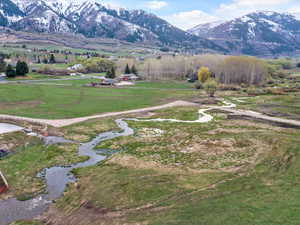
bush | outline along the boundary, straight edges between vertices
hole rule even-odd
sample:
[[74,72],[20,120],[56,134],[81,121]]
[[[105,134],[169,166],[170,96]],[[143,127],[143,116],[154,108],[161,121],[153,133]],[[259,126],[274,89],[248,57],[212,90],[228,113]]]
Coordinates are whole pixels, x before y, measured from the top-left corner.
[[275,79],[283,79],[289,76],[289,73],[286,72],[282,70],[277,70],[279,71],[275,71],[271,73],[270,72],[271,77]]
[[241,89],[241,87],[237,85],[230,84],[226,85],[227,84],[221,84],[218,89],[222,91],[240,91]]
[[282,88],[269,88],[265,89],[265,94],[276,95],[284,95],[284,91],[285,92]]
[[212,79],[207,80],[204,84],[204,88],[207,93],[210,97],[214,97],[215,93],[216,92],[218,87],[218,82],[217,84],[216,80]]
[[16,76],[16,72],[12,66],[12,65],[9,64],[6,69],[6,76],[9,78],[14,78]]
[[204,88],[202,83],[201,82],[197,82],[195,85],[195,88],[199,90]]
[[246,90],[246,91],[249,96],[255,96],[265,94],[265,91],[263,89],[254,87],[254,86],[251,87]]
[[53,69],[48,66],[46,66],[42,67],[42,68],[38,70],[38,73],[49,75],[62,76],[70,75],[70,71],[68,70],[63,70]]
[[279,67],[281,67],[277,69],[284,69],[286,70],[291,69],[293,68],[293,64],[291,60],[283,59],[276,59],[278,60],[273,60],[269,61],[269,64],[274,65]]
[[19,76],[25,76],[29,71],[29,69],[27,63],[23,61],[22,63],[22,61],[18,61],[16,67],[16,75]]

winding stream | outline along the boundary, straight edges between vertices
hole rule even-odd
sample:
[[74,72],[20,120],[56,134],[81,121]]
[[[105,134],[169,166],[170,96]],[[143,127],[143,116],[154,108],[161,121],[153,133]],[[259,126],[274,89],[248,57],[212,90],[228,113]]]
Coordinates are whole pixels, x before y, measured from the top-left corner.
[[215,118],[206,112],[216,109],[229,108],[235,108],[236,106],[237,105],[230,102],[224,100],[222,103],[225,105],[221,106],[214,106],[207,108],[203,109],[199,109],[198,114],[199,114],[199,118],[198,119],[193,121],[189,121],[173,119],[163,119],[159,118],[155,119],[136,119],[138,118],[132,119],[126,119],[129,120],[139,122],[167,122],[186,123],[207,123],[213,120]]
[[[66,167],[59,166],[45,169],[37,176],[45,178],[47,186],[47,194],[43,194],[26,201],[20,201],[15,198],[7,199],[9,200],[0,201],[0,225],[6,225],[18,220],[22,220],[31,219],[42,214],[42,213],[46,211],[50,204],[55,200],[61,197],[66,188],[68,183],[75,182],[76,180],[75,176],[71,172],[72,170],[78,168],[82,168],[95,165],[108,157],[105,156],[106,150],[104,149],[96,151],[94,149],[97,145],[103,141],[110,140],[122,136],[129,136],[134,134],[134,132],[123,119],[119,119],[115,121],[122,130],[122,132],[107,132],[100,134],[90,142],[80,145],[78,151],[79,156],[88,156],[89,158],[87,161],[79,163]],[[56,138],[52,138],[51,144],[54,143],[60,143],[58,139],[54,142],[53,141]],[[64,144],[65,140],[60,139]],[[104,153],[102,155],[98,154],[102,152]]]
[[23,127],[17,126],[12,124],[4,123],[0,123],[0,134],[3,134],[13,132],[20,131],[24,129]]
[[[115,121],[122,130],[122,132],[107,132],[99,134],[98,136],[91,141],[80,145],[78,151],[78,156],[88,156],[89,158],[87,161],[64,167],[59,166],[44,169],[37,177],[44,178],[47,188],[47,192],[32,199],[25,201],[20,201],[15,198],[13,198],[6,200],[0,201],[0,225],[6,225],[18,220],[22,220],[31,219],[44,213],[52,202],[62,196],[68,184],[76,181],[75,177],[71,172],[73,169],[86,167],[95,165],[103,160],[107,159],[107,154],[106,156],[107,149],[96,150],[95,147],[100,143],[104,141],[113,139],[122,136],[129,136],[134,134],[134,130],[128,126],[125,120],[137,121],[166,122],[195,123],[206,123],[213,120],[213,116],[207,114],[207,112],[214,109],[227,108],[233,108],[237,105],[223,100],[223,106],[214,106],[204,109],[199,109],[199,116],[198,120],[192,121],[187,121],[172,119],[135,119],[137,118],[129,119],[119,119]],[[70,141],[63,138],[55,137],[48,137],[43,140],[46,145],[51,144],[66,143],[70,143]]]

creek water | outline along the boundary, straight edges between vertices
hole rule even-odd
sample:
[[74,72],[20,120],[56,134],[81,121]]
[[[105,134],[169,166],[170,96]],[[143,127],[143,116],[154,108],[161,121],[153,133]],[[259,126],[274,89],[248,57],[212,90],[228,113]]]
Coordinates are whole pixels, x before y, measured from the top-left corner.
[[[45,180],[47,188],[47,192],[32,199],[25,201],[20,201],[15,198],[11,198],[7,200],[0,201],[0,225],[6,225],[18,220],[24,220],[33,218],[40,215],[47,210],[47,209],[52,202],[62,196],[68,184],[77,181],[71,170],[78,168],[82,168],[95,165],[108,157],[106,149],[95,150],[96,146],[103,141],[110,140],[122,136],[129,136],[134,134],[133,129],[129,127],[127,123],[122,119],[118,119],[115,123],[123,130],[120,132],[107,132],[99,134],[98,136],[91,141],[80,145],[78,151],[78,156],[88,156],[89,160],[69,166],[58,166],[45,169],[37,175],[39,177]],[[64,143],[68,141],[60,138],[51,137],[50,142],[44,141],[48,144],[59,143]]]
[[0,134],[2,134],[14,132],[23,130],[25,128],[11,124],[5,123],[0,123]]

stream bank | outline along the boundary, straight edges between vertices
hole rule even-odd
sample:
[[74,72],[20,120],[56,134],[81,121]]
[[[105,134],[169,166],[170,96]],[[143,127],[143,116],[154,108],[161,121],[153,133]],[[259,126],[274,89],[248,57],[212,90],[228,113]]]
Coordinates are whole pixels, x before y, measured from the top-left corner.
[[[40,215],[47,210],[50,204],[55,200],[62,196],[68,184],[76,181],[75,177],[71,172],[73,169],[82,168],[95,165],[108,157],[106,148],[95,151],[95,147],[101,142],[123,136],[129,136],[134,134],[134,132],[123,119],[119,119],[115,121],[122,130],[122,132],[105,132],[100,134],[91,141],[80,145],[78,149],[78,156],[88,156],[89,158],[87,161],[68,166],[58,166],[44,169],[44,170],[36,176],[45,179],[47,187],[46,193],[29,200],[24,201],[20,201],[15,198],[7,199],[9,200],[0,201],[0,225],[6,225],[15,221],[22,220],[31,219]],[[67,140],[61,139],[64,143]],[[59,139],[54,143],[59,143]]]

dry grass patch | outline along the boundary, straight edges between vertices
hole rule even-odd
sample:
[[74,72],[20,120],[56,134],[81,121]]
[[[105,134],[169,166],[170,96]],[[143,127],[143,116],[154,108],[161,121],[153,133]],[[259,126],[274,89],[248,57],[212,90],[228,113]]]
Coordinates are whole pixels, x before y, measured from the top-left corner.
[[43,101],[38,100],[34,100],[32,101],[28,101],[12,102],[0,102],[0,108],[4,110],[13,110],[23,108],[34,108],[44,103],[43,102]]
[[84,143],[89,141],[100,133],[113,130],[119,130],[114,120],[114,118],[111,118],[107,119],[101,119],[89,120],[89,121],[78,124],[63,128],[62,131],[64,133],[64,137],[69,140],[71,140]]

